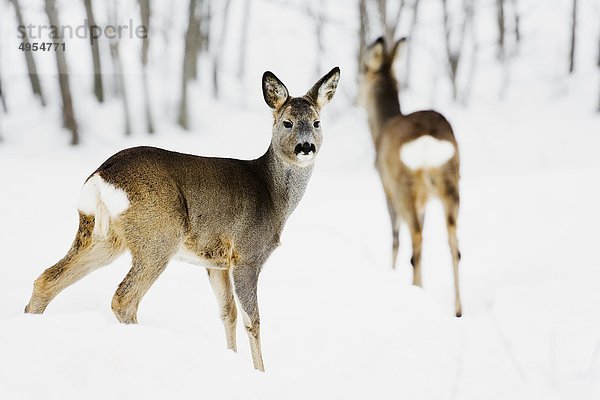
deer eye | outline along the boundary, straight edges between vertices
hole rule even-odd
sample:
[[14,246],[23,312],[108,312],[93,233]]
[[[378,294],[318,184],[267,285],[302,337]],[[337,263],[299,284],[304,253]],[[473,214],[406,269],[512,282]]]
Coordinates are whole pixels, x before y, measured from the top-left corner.
[[320,126],[320,122],[321,121],[318,120],[314,121],[313,125],[315,128],[319,128]]
[[283,124],[286,129],[291,129],[293,125],[294,124],[290,121],[284,121]]

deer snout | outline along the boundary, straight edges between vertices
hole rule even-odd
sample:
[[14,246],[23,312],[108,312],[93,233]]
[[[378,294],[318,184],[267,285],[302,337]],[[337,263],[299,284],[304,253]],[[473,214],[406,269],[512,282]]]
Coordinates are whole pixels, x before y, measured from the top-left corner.
[[295,146],[294,152],[298,160],[303,162],[307,162],[311,160],[315,155],[316,151],[316,147],[314,143],[305,142],[299,143]]
[[297,156],[300,155],[310,155],[310,153],[314,153],[316,152],[316,148],[314,144],[309,142],[305,142],[301,144],[299,143],[295,146],[295,150],[294,151]]

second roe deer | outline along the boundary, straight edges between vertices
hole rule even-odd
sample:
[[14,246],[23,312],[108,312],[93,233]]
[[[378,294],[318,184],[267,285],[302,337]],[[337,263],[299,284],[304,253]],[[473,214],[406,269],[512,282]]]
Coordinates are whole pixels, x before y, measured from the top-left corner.
[[337,67],[323,77],[303,97],[291,97],[283,83],[272,72],[265,72],[262,81],[264,100],[274,111],[271,145],[263,156],[254,160],[245,160],[196,156],[149,147],[141,147],[126,149],[109,158],[89,177],[83,186],[79,203],[79,228],[72,246],[64,258],[41,274],[34,283],[33,292],[25,313],[43,313],[50,301],[61,291],[93,271],[109,263],[126,250],[131,251],[132,267],[113,295],[112,308],[118,320],[124,323],[136,323],[138,306],[144,295],[174,257],[205,266],[220,309],[228,348],[236,351],[236,330],[237,310],[234,297],[238,302],[249,339],[254,367],[264,372],[261,350],[257,285],[262,266],[278,244],[285,222],[302,198],[312,172],[315,158],[321,147],[322,137],[319,115],[321,108],[332,99],[341,73]]
[[393,239],[392,268],[395,267],[399,244],[399,231],[402,221],[408,225],[412,243],[413,285],[422,286],[421,263],[422,232],[426,205],[430,198],[437,197],[443,204],[453,265],[455,300],[455,315],[459,318],[462,314],[459,286],[459,253],[456,228],[459,205],[459,159],[458,146],[450,124],[442,115],[432,110],[420,111],[405,115],[400,110],[397,83],[393,69],[394,60],[404,39],[398,41],[388,50],[384,39],[380,38],[368,47],[361,67],[359,97],[361,104],[366,108],[369,125],[376,152],[376,167],[381,179],[385,193],[391,222]]

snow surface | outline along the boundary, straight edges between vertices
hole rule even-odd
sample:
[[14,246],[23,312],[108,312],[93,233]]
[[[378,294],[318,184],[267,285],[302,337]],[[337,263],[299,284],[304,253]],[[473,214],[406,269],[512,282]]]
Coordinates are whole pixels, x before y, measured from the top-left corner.
[[[123,139],[121,105],[114,99],[99,108],[91,97],[89,73],[74,74],[73,87],[84,144],[79,148],[67,147],[68,135],[59,129],[59,100],[49,95],[50,106],[44,110],[29,95],[28,81],[20,74],[5,82],[11,113],[1,118],[0,180],[0,399],[181,399],[204,398],[365,399],[600,399],[600,254],[598,226],[600,219],[600,118],[594,112],[598,78],[593,62],[598,10],[585,1],[578,72],[572,79],[565,77],[568,1],[557,1],[554,9],[543,8],[544,1],[524,1],[522,57],[512,62],[509,86],[494,62],[491,48],[483,53],[469,106],[451,105],[440,59],[431,59],[439,17],[431,0],[423,2],[423,28],[415,39],[425,50],[414,55],[422,67],[413,68],[413,86],[400,97],[406,113],[431,106],[443,112],[453,125],[460,146],[462,179],[459,230],[463,318],[454,319],[451,262],[440,203],[432,203],[427,210],[423,249],[423,290],[410,286],[409,235],[403,230],[397,271],[391,271],[391,235],[383,192],[373,165],[374,154],[364,112],[353,107],[354,75],[354,10],[328,2],[334,21],[326,30],[328,39],[321,74],[338,64],[343,72],[338,92],[321,116],[324,139],[307,192],[283,231],[282,246],[273,253],[261,275],[259,293],[265,374],[253,370],[245,330],[238,325],[238,354],[227,351],[216,303],[203,268],[174,260],[141,302],[138,326],[119,325],[110,309],[111,296],[131,264],[126,255],[66,290],[51,303],[44,315],[23,315],[35,277],[65,254],[77,230],[77,197],[84,180],[102,161],[121,148],[143,144],[206,155],[252,158],[261,155],[270,141],[271,114],[260,93],[260,76],[265,69],[273,70],[294,96],[305,92],[316,80],[312,26],[291,7],[278,6],[274,1],[254,3],[247,77],[241,88],[235,79],[236,35],[230,35],[231,51],[225,54],[224,98],[216,103],[208,94],[208,74],[192,90],[192,133],[173,126],[178,84],[167,63],[180,59],[180,49],[156,42],[153,87],[158,132],[153,138],[143,133],[139,84],[134,61],[128,62],[134,119],[134,136]],[[489,13],[478,20],[482,43],[494,43]],[[184,18],[185,4],[160,14],[175,20]],[[73,69],[89,67],[87,55],[69,60]],[[241,2],[232,2],[232,22],[241,20]],[[42,79],[48,93],[57,90],[52,76]],[[43,11],[29,2],[28,15]],[[172,28],[173,42],[184,26]],[[133,13],[135,1],[121,3]],[[288,40],[298,44],[292,49],[283,45]],[[79,5],[69,12],[82,16]],[[11,10],[3,1],[2,12]]]

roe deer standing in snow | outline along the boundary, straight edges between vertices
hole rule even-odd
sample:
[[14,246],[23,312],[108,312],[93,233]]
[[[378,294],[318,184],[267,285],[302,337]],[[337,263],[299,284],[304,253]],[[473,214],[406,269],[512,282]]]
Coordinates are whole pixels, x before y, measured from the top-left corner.
[[341,74],[337,66],[323,77],[303,97],[291,97],[283,83],[272,72],[265,72],[262,79],[262,88],[265,101],[274,111],[271,145],[263,156],[254,160],[245,160],[204,157],[178,153],[150,147],[140,147],[123,150],[107,160],[89,177],[83,187],[78,205],[80,222],[76,238],[66,256],[35,280],[32,296],[24,312],[43,313],[49,303],[59,292],[98,268],[109,263],[126,250],[131,251],[132,267],[112,298],[112,308],[118,320],[124,323],[136,323],[138,306],[143,296],[156,280],[172,258],[177,257],[194,264],[205,266],[220,309],[228,348],[236,351],[236,325],[237,315],[234,293],[242,313],[244,324],[249,337],[254,368],[264,370],[260,343],[257,283],[262,266],[279,243],[279,238],[286,221],[302,197],[312,172],[314,160],[321,147],[322,137],[319,115],[320,110],[334,95]]
[[376,166],[384,188],[393,232],[393,250],[392,269],[395,265],[398,251],[400,223],[404,221],[409,227],[412,244],[413,285],[422,286],[421,271],[421,251],[425,206],[430,197],[438,197],[443,203],[453,264],[456,316],[460,317],[462,313],[459,289],[459,275],[458,266],[460,258],[456,233],[456,227],[459,204],[459,160],[458,147],[450,123],[440,114],[432,110],[415,112],[407,115],[401,113],[398,95],[397,82],[392,68],[396,54],[404,39],[400,39],[389,52],[383,38],[378,38],[367,50],[361,67],[360,100],[367,111],[369,124],[376,151]]

